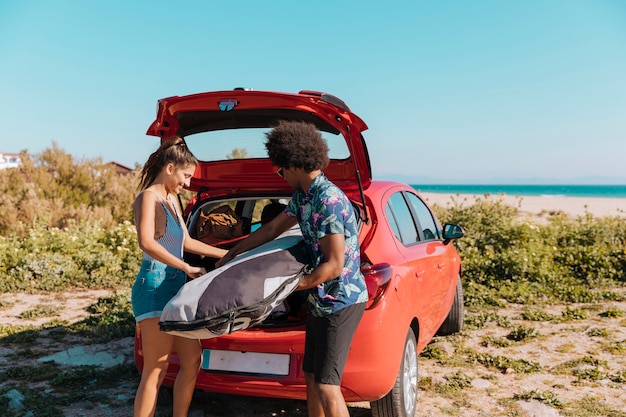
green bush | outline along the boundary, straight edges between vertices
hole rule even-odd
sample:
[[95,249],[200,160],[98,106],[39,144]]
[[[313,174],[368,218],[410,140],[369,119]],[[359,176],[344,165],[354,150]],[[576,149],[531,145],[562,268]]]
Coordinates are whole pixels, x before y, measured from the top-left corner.
[[91,288],[114,288],[131,285],[137,272],[141,254],[137,246],[135,227],[127,221],[107,230],[93,224],[72,222],[65,229],[49,228],[34,228],[23,238],[14,235],[7,238],[0,237],[0,292],[8,292],[34,290],[57,291],[72,287]]
[[132,223],[132,207],[137,185],[137,171],[128,175],[118,175],[113,165],[104,163],[100,160],[76,160],[54,144],[37,155],[29,155],[25,150],[21,154],[22,164],[20,168],[0,170],[0,209],[4,215],[0,218],[0,292],[41,290],[57,291],[72,287],[93,288],[115,288],[132,283],[140,262],[140,252],[137,246],[135,229]]
[[544,223],[522,219],[517,208],[505,204],[495,196],[486,195],[468,206],[465,201],[453,200],[453,205],[446,208],[434,205],[434,210],[442,222],[454,222],[464,227],[467,235],[454,242],[463,260],[463,277],[466,294],[465,301],[467,305],[501,305],[501,301],[528,304],[543,303],[556,300],[567,302],[592,302],[619,297],[615,293],[606,290],[626,283],[626,222],[620,217],[594,217],[589,214],[577,217],[569,217],[560,213],[550,215]]

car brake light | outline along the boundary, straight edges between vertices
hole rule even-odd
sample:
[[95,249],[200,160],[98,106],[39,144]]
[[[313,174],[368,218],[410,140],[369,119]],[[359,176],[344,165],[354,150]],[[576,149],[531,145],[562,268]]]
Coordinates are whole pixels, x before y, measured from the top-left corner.
[[372,308],[382,297],[383,292],[386,285],[390,280],[392,276],[392,266],[386,263],[379,264],[363,267],[361,270],[364,276],[367,287],[369,300],[368,304],[368,308]]

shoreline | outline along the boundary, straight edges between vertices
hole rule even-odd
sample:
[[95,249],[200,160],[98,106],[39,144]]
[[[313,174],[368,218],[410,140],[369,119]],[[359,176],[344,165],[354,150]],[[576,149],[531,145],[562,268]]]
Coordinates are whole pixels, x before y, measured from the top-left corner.
[[562,212],[572,216],[584,216],[587,212],[595,217],[613,216],[626,217],[626,198],[578,197],[556,196],[547,195],[541,196],[519,196],[504,194],[461,194],[426,192],[419,192],[420,196],[431,206],[436,204],[443,207],[448,207],[461,204],[466,207],[475,203],[477,199],[483,200],[488,199],[499,200],[508,205],[519,208],[520,214],[530,216],[540,216],[556,212]]

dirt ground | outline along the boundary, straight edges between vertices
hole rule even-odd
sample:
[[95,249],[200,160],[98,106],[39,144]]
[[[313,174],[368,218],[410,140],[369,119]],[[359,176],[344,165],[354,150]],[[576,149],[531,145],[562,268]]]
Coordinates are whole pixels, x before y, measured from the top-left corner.
[[[532,321],[522,320],[523,306],[514,305],[495,311],[495,317],[478,330],[466,330],[460,335],[434,340],[431,346],[444,355],[445,360],[421,357],[419,363],[420,387],[417,416],[460,416],[464,417],[594,415],[626,416],[626,383],[615,377],[621,375],[626,379],[626,317],[618,312],[626,313],[626,302],[608,302],[603,304],[555,305],[542,309],[556,317],[570,310],[585,311],[587,316],[566,320]],[[109,294],[105,291],[85,291],[59,295],[0,294],[0,325],[37,325],[49,321],[50,317],[31,319],[20,317],[23,312],[44,306],[54,306],[58,313],[53,317],[73,323],[89,315],[87,308],[99,298]],[[190,417],[228,416],[257,417],[280,416],[306,416],[306,404],[302,401],[272,400],[199,393],[194,399]],[[64,415],[69,417],[132,416],[132,402],[136,381],[123,381],[119,386],[106,392],[107,397],[115,399],[115,406],[79,402],[63,408]],[[132,337],[99,346],[81,346],[78,340],[65,344],[53,344],[44,347],[51,353],[81,352],[75,358],[133,364]],[[475,360],[472,364],[468,359],[473,352],[473,357],[503,358],[536,362],[542,366],[540,371],[529,373],[515,372],[512,368],[504,369]],[[0,370],[17,364],[12,350],[0,343]],[[506,337],[518,326],[535,329],[531,337],[518,341]],[[349,404],[351,417],[371,416],[368,403]],[[579,407],[582,401],[598,412],[575,414],[573,406]],[[166,408],[160,407],[157,416],[169,416]],[[24,359],[24,366],[32,366],[32,359]],[[6,381],[0,381],[0,392],[7,391],[2,388]],[[481,312],[468,311],[468,317]],[[451,390],[459,380],[462,386]],[[545,397],[559,401],[545,401]],[[540,402],[531,398],[544,398]]]

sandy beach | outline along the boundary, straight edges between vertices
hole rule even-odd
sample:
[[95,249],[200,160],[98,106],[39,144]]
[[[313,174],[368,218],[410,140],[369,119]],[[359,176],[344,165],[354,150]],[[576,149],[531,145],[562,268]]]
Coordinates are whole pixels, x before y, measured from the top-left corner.
[[420,194],[430,206],[435,204],[445,207],[453,206],[459,204],[466,206],[472,205],[478,199],[490,198],[500,200],[504,203],[519,208],[520,214],[530,217],[543,217],[555,212],[563,212],[572,216],[579,216],[589,213],[596,217],[611,216],[626,217],[626,198],[592,198],[552,196],[517,196],[501,194],[495,195],[455,194],[421,192]]

